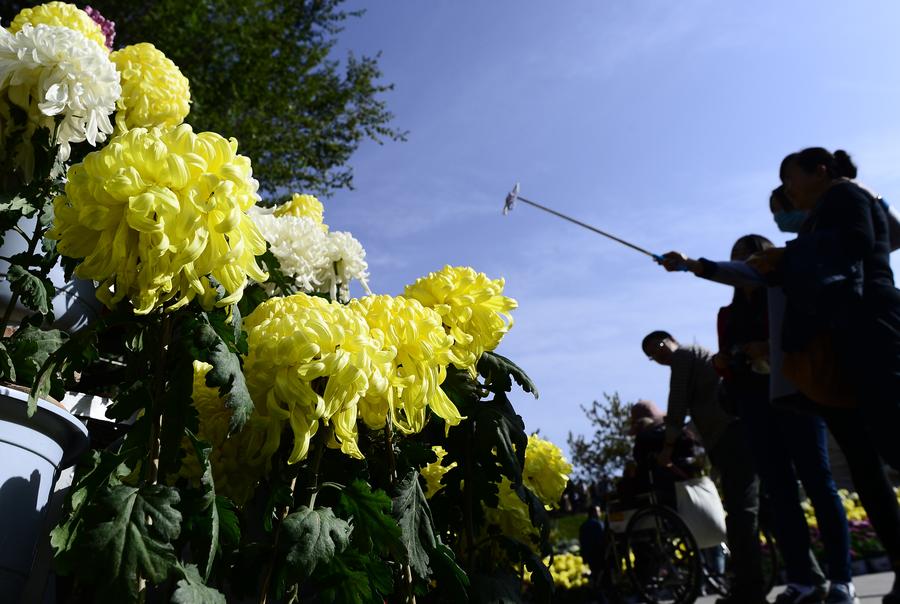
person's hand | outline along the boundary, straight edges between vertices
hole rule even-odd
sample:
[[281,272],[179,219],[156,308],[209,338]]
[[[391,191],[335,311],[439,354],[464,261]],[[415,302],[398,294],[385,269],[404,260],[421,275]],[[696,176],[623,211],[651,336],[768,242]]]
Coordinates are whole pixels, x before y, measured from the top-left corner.
[[685,255],[676,251],[671,251],[662,255],[661,260],[657,262],[662,265],[667,271],[671,272],[682,271],[686,269],[696,274],[699,269],[699,263],[689,258]]
[[761,274],[765,275],[775,270],[780,263],[785,250],[784,248],[771,248],[755,253],[746,260],[747,265],[754,269]]
[[663,467],[668,467],[672,466],[672,447],[667,445],[657,454],[657,458],[656,459],[659,466]]

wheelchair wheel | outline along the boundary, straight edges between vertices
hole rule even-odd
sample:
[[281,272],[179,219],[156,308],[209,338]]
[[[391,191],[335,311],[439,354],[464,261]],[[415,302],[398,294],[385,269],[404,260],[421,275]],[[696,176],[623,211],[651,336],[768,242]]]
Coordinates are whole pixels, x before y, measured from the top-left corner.
[[684,604],[692,602],[697,598],[702,580],[702,570],[699,550],[688,527],[674,511],[662,506],[650,506],[637,511],[629,521],[625,535],[625,550],[626,572],[635,588],[644,601],[651,604]]

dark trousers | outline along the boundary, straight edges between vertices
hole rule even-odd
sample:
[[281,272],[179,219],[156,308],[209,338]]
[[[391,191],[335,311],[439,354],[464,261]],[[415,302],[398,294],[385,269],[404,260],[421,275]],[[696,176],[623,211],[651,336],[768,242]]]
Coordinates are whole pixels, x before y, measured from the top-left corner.
[[762,575],[758,523],[759,483],[739,420],[731,423],[718,442],[708,451],[711,462],[720,474],[724,506],[727,512],[726,525],[728,544],[732,554],[735,576],[734,592],[751,597],[762,596]]
[[[900,567],[900,508],[894,490],[885,473],[885,469],[873,436],[867,428],[863,414],[860,410],[830,409],[822,409],[821,414],[846,458],[853,483],[861,502],[878,537],[893,563],[895,568]],[[891,429],[896,431],[896,424]]]
[[772,529],[784,561],[788,582],[806,585],[824,585],[824,576],[811,552],[809,529],[801,506],[798,479],[801,483],[815,510],[828,565],[830,580],[837,582],[850,581],[849,531],[845,512],[832,477],[828,458],[826,429],[823,420],[815,416],[771,406],[767,392],[757,390],[738,397],[738,406],[752,449],[763,488],[772,503]]

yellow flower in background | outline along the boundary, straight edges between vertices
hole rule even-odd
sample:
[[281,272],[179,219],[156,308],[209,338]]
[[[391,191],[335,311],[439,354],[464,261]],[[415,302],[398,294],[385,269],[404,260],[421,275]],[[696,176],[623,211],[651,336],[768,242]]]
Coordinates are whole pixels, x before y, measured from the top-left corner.
[[[225,405],[217,389],[206,385],[206,376],[212,366],[204,362],[194,360],[193,404],[198,413],[199,425],[198,438],[212,445],[210,458],[216,490],[241,504],[250,498],[257,483],[268,471],[271,458],[277,449],[280,425],[266,420],[254,413],[239,433],[228,436],[231,411]],[[202,476],[203,470],[195,454],[193,444],[186,439],[183,446],[185,450],[181,474],[196,481]]]
[[261,416],[290,425],[295,440],[288,463],[297,463],[307,456],[311,438],[318,432],[320,420],[333,428],[334,443],[348,456],[362,458],[357,441],[358,400],[371,389],[382,390],[389,386],[382,369],[388,366],[393,353],[383,351],[381,343],[370,337],[368,326],[361,315],[342,305],[304,294],[292,296],[267,300],[246,318],[243,325],[248,334],[249,351],[244,366],[249,391]]
[[532,434],[529,438],[526,449],[525,464],[523,471],[523,481],[549,509],[558,505],[569,479],[573,466],[565,458],[560,448],[551,442]]
[[110,56],[121,76],[122,94],[117,104],[116,125],[122,131],[136,127],[177,126],[183,122],[190,110],[190,90],[188,80],[174,63],[150,43],[138,43],[113,52]]
[[[523,473],[523,484],[536,495],[548,510],[556,508],[568,481],[568,475],[572,470],[572,465],[566,461],[560,449],[554,444],[535,435],[530,435],[526,449]],[[537,529],[532,525],[527,506],[518,496],[507,478],[503,478],[499,488],[499,502],[497,508],[485,508],[486,516],[489,522],[500,527],[504,534],[516,536],[524,542],[535,541],[538,536]]]
[[442,481],[443,476],[450,470],[457,466],[456,461],[446,466],[442,465],[443,458],[446,456],[447,452],[443,447],[437,446],[431,447],[437,456],[437,460],[427,465],[420,470],[420,474],[425,478],[426,484],[425,494],[426,498],[430,498],[439,491],[444,488]]
[[111,140],[106,147],[93,153],[69,170],[65,193],[54,200],[55,223],[46,237],[57,240],[60,254],[81,260],[75,271],[76,276],[100,282],[97,298],[110,307],[127,297],[140,315],[166,305],[167,311],[184,305],[197,296],[206,296],[212,286],[206,276],[212,276],[228,294],[216,304],[223,307],[240,301],[248,276],[261,283],[268,277],[256,263],[255,256],[265,252],[265,241],[245,212],[258,200],[258,182],[252,178],[250,159],[237,154],[237,142],[210,132],[196,134],[187,124],[169,130],[135,128]]
[[517,307],[516,301],[503,295],[504,279],[493,280],[469,267],[456,267],[446,266],[439,271],[431,273],[405,288],[404,296],[418,300],[425,306],[437,310],[454,341],[452,352],[453,362],[459,369],[468,369],[471,373],[484,351],[493,351],[514,322],[509,312]]
[[450,348],[453,342],[443,329],[440,316],[434,310],[423,307],[417,300],[383,295],[374,295],[351,301],[350,308],[364,317],[374,338],[383,343],[384,350],[390,352],[393,359],[386,372],[389,383],[388,389],[367,393],[360,402],[360,415],[369,427],[377,429],[385,425],[387,414],[391,414],[392,424],[402,433],[416,433],[422,430],[426,422],[426,410],[430,407],[434,413],[445,420],[448,426],[456,425],[463,419],[458,410],[440,387],[446,376],[446,367],[450,361]]
[[497,526],[502,534],[518,539],[524,543],[533,544],[537,542],[539,538],[538,530],[532,523],[527,506],[513,489],[509,480],[504,477],[499,485],[497,506],[493,508],[485,507],[485,517],[488,524]]
[[27,24],[32,26],[43,25],[64,27],[77,31],[93,42],[98,43],[107,53],[106,37],[100,25],[93,20],[87,13],[76,6],[68,3],[55,1],[28,8],[22,9],[14,18],[8,29],[12,33],[17,33]]
[[295,193],[290,201],[275,208],[273,213],[275,217],[290,216],[301,218],[309,218],[319,225],[323,231],[327,232],[329,228],[324,222],[324,206],[315,196],[307,194],[299,194]]
[[[552,559],[548,556],[543,559],[544,565],[549,567],[550,572],[556,587],[564,589],[576,589],[585,586],[589,583],[591,571],[580,555],[571,553],[554,554]],[[531,572],[526,570],[524,580],[531,583]]]

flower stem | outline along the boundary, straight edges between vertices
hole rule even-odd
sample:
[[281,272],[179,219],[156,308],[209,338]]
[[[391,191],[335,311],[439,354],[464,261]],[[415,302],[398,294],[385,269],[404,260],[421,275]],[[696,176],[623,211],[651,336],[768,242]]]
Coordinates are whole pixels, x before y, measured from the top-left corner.
[[[299,474],[295,474],[292,480],[290,488],[290,503],[280,511],[273,544],[272,554],[267,566],[260,594],[259,604],[266,604],[271,585],[272,578],[277,560],[280,537],[283,522],[289,513],[294,502],[297,482]],[[330,428],[323,427],[319,429],[311,445],[313,449],[313,460],[311,468],[312,474],[312,480],[307,489],[309,493],[308,507],[313,510],[318,489],[319,468],[322,460],[330,433]]]
[[167,350],[172,334],[172,323],[170,315],[164,315],[161,328],[161,335],[158,344],[153,373],[154,385],[153,399],[151,405],[151,426],[149,463],[147,467],[146,482],[151,485],[156,483],[159,472],[160,450],[160,436],[163,418],[162,400],[165,394],[166,382],[166,358]]
[[[385,428],[385,443],[387,452],[389,471],[389,477],[392,493],[395,489],[398,476],[393,445],[393,434],[391,413],[388,413]],[[416,604],[416,600],[413,588],[413,578],[410,565],[404,564],[400,569],[404,592],[404,602],[407,604]]]
[[[476,548],[476,543],[474,527],[474,520],[473,505],[471,487],[473,481],[472,472],[472,455],[471,448],[467,447],[464,454],[465,458],[465,463],[464,472],[465,478],[462,486],[463,494],[463,507],[466,543],[467,571],[471,571],[474,567],[474,559]],[[475,439],[473,434],[470,443]],[[471,433],[471,426],[469,430]]]

